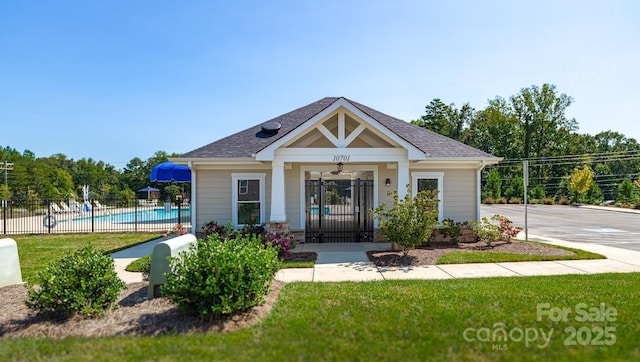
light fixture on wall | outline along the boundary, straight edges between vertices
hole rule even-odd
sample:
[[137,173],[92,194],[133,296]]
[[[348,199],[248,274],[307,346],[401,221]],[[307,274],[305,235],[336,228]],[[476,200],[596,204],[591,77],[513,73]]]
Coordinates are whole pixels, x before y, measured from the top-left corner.
[[385,184],[388,188],[391,184],[391,182],[390,178],[386,178],[385,183]]
[[343,170],[343,162],[342,164],[341,162],[337,164],[337,172],[338,174],[342,174]]

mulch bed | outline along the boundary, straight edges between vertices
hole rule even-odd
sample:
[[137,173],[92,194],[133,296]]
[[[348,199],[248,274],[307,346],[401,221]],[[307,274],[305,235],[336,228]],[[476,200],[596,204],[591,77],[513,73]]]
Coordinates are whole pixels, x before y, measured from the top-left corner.
[[536,243],[520,241],[515,241],[511,243],[507,243],[503,241],[493,243],[489,248],[484,242],[466,243],[434,243],[428,247],[420,247],[409,251],[407,260],[403,260],[401,251],[371,251],[367,252],[368,257],[376,266],[385,267],[396,267],[408,265],[420,266],[425,265],[435,265],[438,259],[442,256],[455,251],[469,252],[470,251],[488,251],[530,255],[576,255],[573,252]]
[[146,299],[148,282],[131,283],[120,295],[118,309],[110,311],[102,318],[89,319],[76,315],[66,319],[55,319],[39,315],[27,308],[24,302],[28,296],[26,286],[16,285],[0,288],[0,338],[33,337],[61,338],[77,336],[96,337],[122,335],[153,336],[171,334],[212,333],[229,332],[255,324],[264,318],[270,311],[284,283],[277,281],[273,281],[270,292],[265,298],[265,302],[261,305],[250,308],[244,312],[235,314],[216,320],[202,320],[197,317],[180,315],[176,305],[165,298]]
[[315,261],[317,258],[317,253],[315,252],[291,252],[284,256],[284,261]]

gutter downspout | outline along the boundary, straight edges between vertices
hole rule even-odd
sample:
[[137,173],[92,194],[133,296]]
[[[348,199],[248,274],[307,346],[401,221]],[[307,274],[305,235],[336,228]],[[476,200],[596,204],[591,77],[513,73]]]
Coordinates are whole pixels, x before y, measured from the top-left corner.
[[486,164],[486,160],[482,160],[480,165],[476,170],[476,179],[477,183],[476,188],[476,221],[480,221],[481,219],[481,171],[485,168]]

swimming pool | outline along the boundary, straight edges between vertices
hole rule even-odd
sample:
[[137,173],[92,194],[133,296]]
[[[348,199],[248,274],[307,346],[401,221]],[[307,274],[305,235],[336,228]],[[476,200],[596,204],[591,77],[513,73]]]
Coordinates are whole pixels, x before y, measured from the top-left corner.
[[[172,208],[169,212],[164,208],[156,208],[152,209],[148,209],[135,211],[115,212],[104,211],[106,212],[96,213],[93,216],[93,221],[98,222],[123,223],[146,223],[169,222],[178,222],[178,208]],[[190,208],[180,208],[180,222],[190,221]],[[83,216],[72,219],[76,222],[84,222],[92,220],[92,216]]]

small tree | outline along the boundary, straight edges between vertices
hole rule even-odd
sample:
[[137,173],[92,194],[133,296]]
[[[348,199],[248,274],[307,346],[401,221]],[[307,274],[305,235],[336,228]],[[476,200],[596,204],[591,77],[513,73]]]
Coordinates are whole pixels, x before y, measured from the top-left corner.
[[438,214],[438,207],[437,190],[431,191],[426,190],[418,192],[414,197],[411,197],[410,187],[407,187],[407,194],[401,200],[396,191],[391,191],[387,194],[393,197],[393,207],[389,210],[385,203],[378,206],[373,212],[374,217],[380,221],[380,229],[382,234],[389,242],[399,244],[402,248],[403,256],[405,260],[408,255],[409,249],[424,243],[428,241],[437,222]]
[[630,179],[626,179],[618,186],[618,190],[616,201],[626,203],[634,202],[636,198],[634,190],[634,184]]
[[494,197],[492,198],[497,199],[501,197],[501,193],[502,183],[501,177],[496,168],[494,168],[488,173],[486,181],[485,188],[487,196]]
[[582,201],[586,192],[590,190],[593,179],[593,173],[588,165],[584,165],[582,169],[575,168],[573,172],[572,176],[570,180],[570,187],[573,191],[577,193],[578,197],[578,201]]
[[604,198],[604,196],[602,190],[596,182],[593,182],[590,188],[587,192],[586,194],[587,202],[591,203],[592,204],[598,204],[602,202]]
[[8,200],[11,198],[12,194],[12,193],[7,185],[1,184],[0,187],[0,200]]
[[508,198],[514,197],[523,198],[524,196],[524,182],[522,177],[518,175],[517,175],[512,178],[512,179],[509,186],[505,192],[505,196]]

